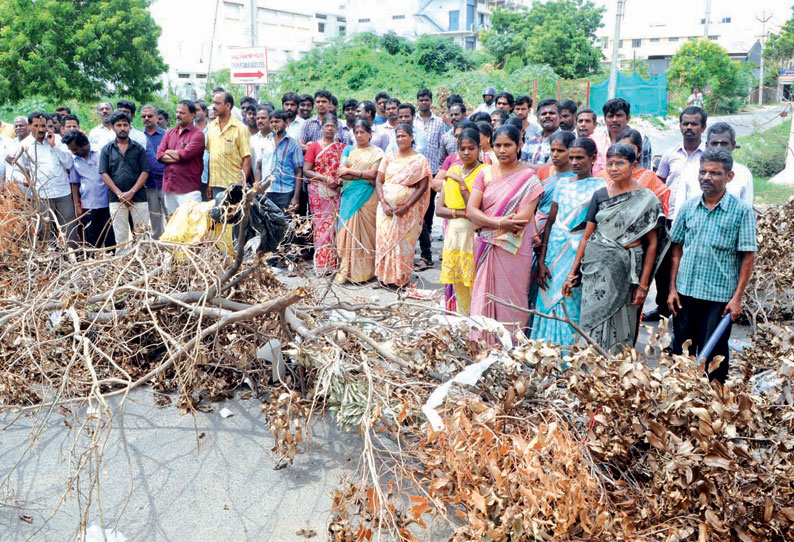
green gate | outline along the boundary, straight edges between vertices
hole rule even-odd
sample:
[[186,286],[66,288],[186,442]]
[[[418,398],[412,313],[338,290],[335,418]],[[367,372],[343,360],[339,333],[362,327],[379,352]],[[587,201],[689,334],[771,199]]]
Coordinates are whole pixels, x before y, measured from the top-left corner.
[[[666,73],[650,77],[647,82],[635,72],[628,76],[618,71],[615,97],[625,99],[631,106],[631,114],[636,115],[665,115],[667,111],[667,78]],[[600,114],[603,106],[608,98],[609,79],[602,83],[591,87],[590,100],[591,107]]]

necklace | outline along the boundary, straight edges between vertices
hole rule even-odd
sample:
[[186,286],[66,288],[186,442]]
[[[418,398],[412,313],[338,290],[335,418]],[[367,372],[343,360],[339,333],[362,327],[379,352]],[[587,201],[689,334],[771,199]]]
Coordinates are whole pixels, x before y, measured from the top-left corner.
[[469,171],[465,170],[463,166],[461,166],[461,176],[465,178],[466,177],[472,173],[481,164],[477,163],[473,166],[473,167],[468,170]]

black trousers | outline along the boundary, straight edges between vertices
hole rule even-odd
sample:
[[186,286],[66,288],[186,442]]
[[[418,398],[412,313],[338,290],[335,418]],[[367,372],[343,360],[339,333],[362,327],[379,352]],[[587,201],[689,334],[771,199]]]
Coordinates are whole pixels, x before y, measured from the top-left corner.
[[[672,346],[675,354],[683,354],[683,343],[689,340],[693,340],[689,350],[690,354],[698,355],[711,335],[718,326],[722,318],[727,303],[710,301],[679,295],[682,307],[678,311],[678,315],[673,317],[673,326],[674,334]],[[724,384],[728,374],[729,362],[729,340],[731,332],[732,324],[729,324],[725,332],[719,340],[707,360],[706,367],[707,372],[711,360],[716,356],[724,356],[719,367],[709,374],[709,380],[716,379]]]
[[[671,315],[667,302],[670,289],[671,259],[672,251],[671,246],[665,254],[658,267],[654,277],[656,285],[656,297],[655,299],[660,315],[667,317]],[[672,221],[667,220],[667,224],[668,230],[672,228]]]
[[435,202],[436,194],[432,189],[428,188],[431,191],[429,204],[423,220],[423,226],[419,238],[420,251],[422,259],[430,263],[432,262],[432,253],[431,249],[432,241],[432,227],[435,214]]
[[86,243],[92,247],[100,248],[112,246],[116,244],[114,232],[112,226],[110,214],[108,207],[94,209],[85,209],[84,214],[80,220],[84,230],[84,238]]

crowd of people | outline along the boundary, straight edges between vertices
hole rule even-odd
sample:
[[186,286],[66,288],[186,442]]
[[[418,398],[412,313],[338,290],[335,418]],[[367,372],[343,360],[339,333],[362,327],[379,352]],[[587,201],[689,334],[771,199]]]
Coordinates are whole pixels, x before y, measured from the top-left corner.
[[[300,247],[318,275],[334,273],[336,282],[366,283],[398,290],[410,285],[414,273],[435,266],[430,234],[435,216],[444,220],[440,272],[447,310],[494,319],[508,328],[566,348],[578,340],[572,323],[609,352],[635,345],[640,321],[673,315],[674,351],[680,353],[687,339],[698,352],[724,315],[739,316],[743,291],[751,274],[756,249],[752,175],[732,158],[736,132],[725,122],[707,127],[708,114],[696,104],[684,108],[679,119],[682,141],[655,161],[649,138],[630,126],[631,105],[620,97],[605,102],[600,115],[570,100],[543,99],[533,108],[533,98],[485,88],[482,102],[471,113],[460,96],[450,95],[442,117],[433,112],[431,90],[419,89],[412,104],[379,91],[371,101],[339,100],[327,89],[303,95],[287,91],[279,107],[244,96],[237,108],[232,94],[216,87],[210,103],[180,100],[175,112],[176,125],[168,129],[168,112],[127,100],[97,105],[100,124],[86,132],[68,108],[16,117],[12,126],[0,125],[4,181],[15,184],[50,217],[71,247],[121,248],[131,239],[131,226],[142,226],[158,239],[168,219],[184,202],[216,198],[234,184],[262,184],[268,198],[286,213],[311,217],[311,239],[289,236],[282,250]],[[728,330],[712,353],[725,359],[710,376],[724,381],[728,367]],[[641,314],[652,280],[656,285],[656,310]],[[131,126],[138,110],[144,131]],[[482,333],[483,340],[496,341],[494,335]]]

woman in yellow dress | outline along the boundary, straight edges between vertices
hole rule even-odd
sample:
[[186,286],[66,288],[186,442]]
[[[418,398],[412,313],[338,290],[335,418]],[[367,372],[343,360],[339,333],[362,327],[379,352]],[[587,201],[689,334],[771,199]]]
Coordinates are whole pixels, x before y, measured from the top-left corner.
[[480,162],[480,134],[477,130],[466,128],[460,134],[457,141],[458,155],[462,163],[451,166],[447,172],[436,210],[436,215],[447,220],[444,238],[440,283],[446,284],[446,309],[468,315],[471,302],[471,290],[475,276],[475,271],[473,247],[474,227],[467,217],[466,207],[473,182],[478,173],[489,166]]

